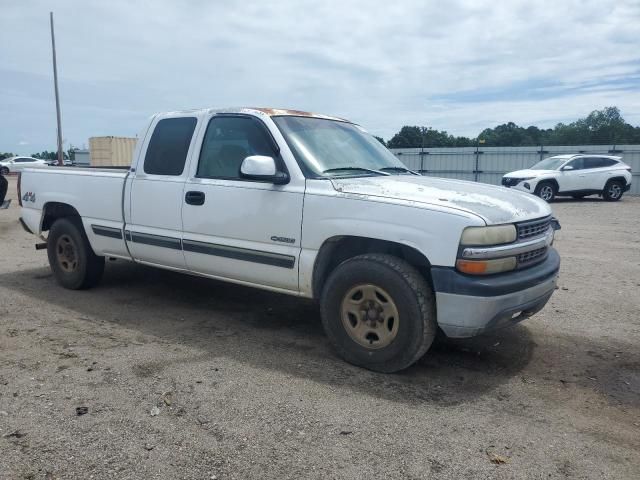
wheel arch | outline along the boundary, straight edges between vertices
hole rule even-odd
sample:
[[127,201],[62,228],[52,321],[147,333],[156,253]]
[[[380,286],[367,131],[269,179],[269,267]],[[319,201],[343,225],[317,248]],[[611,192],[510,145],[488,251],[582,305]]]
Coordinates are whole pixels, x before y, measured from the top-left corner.
[[552,183],[557,193],[559,190],[559,185],[557,179],[553,177],[548,177],[550,178],[544,178],[538,181],[536,187],[536,191],[542,185],[546,183]]
[[80,214],[72,205],[62,202],[51,201],[44,204],[42,211],[42,217],[40,227],[40,231],[43,232],[49,230],[55,221],[60,218],[67,218],[71,217],[80,220],[81,218]]
[[314,298],[319,298],[328,277],[333,270],[339,265],[350,258],[367,253],[385,253],[397,256],[403,259],[418,269],[430,286],[432,286],[431,271],[431,262],[423,253],[411,246],[397,242],[367,237],[339,235],[326,239],[320,248],[314,262],[312,278],[312,293]]
[[616,176],[614,177],[608,178],[604,185],[603,189],[610,183],[614,181],[618,181],[622,183],[624,187],[625,186],[626,186],[628,182],[624,176]]

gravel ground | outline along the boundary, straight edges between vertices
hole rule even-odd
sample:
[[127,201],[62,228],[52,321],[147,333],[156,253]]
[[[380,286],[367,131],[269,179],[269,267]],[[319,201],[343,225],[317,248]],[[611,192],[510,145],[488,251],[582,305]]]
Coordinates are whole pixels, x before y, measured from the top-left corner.
[[[336,357],[323,335],[317,306],[306,301],[120,262],[109,263],[103,283],[92,291],[66,291],[56,284],[47,265],[45,251],[34,251],[33,239],[19,227],[14,178],[9,188],[15,204],[0,213],[0,478],[63,479],[113,478],[222,479],[271,478],[588,478],[631,479],[640,477],[640,198],[627,197],[615,204],[594,200],[555,202],[553,208],[563,227],[555,242],[563,260],[558,290],[543,311],[518,326],[472,340],[437,343],[418,364],[401,374],[381,375],[350,366]],[[78,416],[79,406],[89,411]]]

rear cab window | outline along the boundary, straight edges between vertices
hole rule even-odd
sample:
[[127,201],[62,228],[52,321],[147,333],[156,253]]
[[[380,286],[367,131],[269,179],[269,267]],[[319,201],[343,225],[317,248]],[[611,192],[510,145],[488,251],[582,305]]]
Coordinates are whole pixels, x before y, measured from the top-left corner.
[[164,118],[157,123],[148,145],[144,161],[144,172],[148,174],[159,175],[179,176],[183,173],[191,141],[197,122],[196,117]]

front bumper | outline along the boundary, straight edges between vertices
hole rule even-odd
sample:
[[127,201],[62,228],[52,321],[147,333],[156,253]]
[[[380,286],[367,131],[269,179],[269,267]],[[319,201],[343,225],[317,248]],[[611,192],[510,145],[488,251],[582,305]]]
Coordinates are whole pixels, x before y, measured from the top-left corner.
[[510,177],[502,177],[501,184],[502,186],[516,190],[528,193],[535,193],[536,187],[543,177],[516,178]]
[[489,331],[517,323],[533,315],[543,308],[555,290],[560,262],[559,254],[551,247],[546,259],[538,265],[522,270],[484,277],[474,277],[462,274],[451,268],[439,267],[432,267],[432,277],[436,296],[438,324],[448,337],[457,338],[471,337]]
[[522,182],[514,186],[508,187],[506,188],[509,188],[520,191],[528,193],[532,193],[534,191],[535,187],[530,186],[532,185],[530,181],[525,181],[527,182]]

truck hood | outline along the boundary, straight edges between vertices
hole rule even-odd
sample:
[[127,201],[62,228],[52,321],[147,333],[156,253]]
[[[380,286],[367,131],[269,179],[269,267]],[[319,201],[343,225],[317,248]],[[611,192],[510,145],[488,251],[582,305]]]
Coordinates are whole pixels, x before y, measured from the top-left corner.
[[505,174],[504,177],[513,178],[534,178],[545,175],[558,172],[555,170],[537,170],[525,169],[523,170],[515,171]]
[[381,199],[403,200],[426,206],[431,205],[459,210],[479,216],[488,224],[496,224],[522,221],[551,215],[551,209],[547,203],[531,194],[523,193],[503,187],[464,181],[422,176],[402,175],[389,176],[332,179],[333,186],[338,192]]

